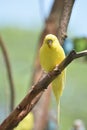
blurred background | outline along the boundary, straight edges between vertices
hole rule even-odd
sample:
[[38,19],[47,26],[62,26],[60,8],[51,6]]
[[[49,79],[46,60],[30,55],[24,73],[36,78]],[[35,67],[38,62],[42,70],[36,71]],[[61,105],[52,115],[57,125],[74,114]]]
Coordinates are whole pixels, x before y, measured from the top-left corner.
[[[3,0],[3,1],[0,0],[0,35],[2,38],[6,48],[10,62],[11,69],[12,73],[13,81],[15,89],[15,106],[20,102],[27,93],[29,89],[31,83],[32,73],[34,70],[33,66],[34,66],[36,56],[36,52],[38,47],[38,42],[40,38],[43,29],[44,29],[45,25],[45,21],[48,17],[50,13],[54,0],[31,0],[33,1],[25,0],[17,0],[13,1],[9,0],[7,1]],[[72,129],[73,122],[77,119],[81,119],[84,123],[87,129],[87,100],[86,102],[87,96],[87,57],[83,57],[83,58],[78,59],[68,66],[67,71],[66,82],[66,86],[63,95],[61,99],[61,129],[64,130],[68,130]],[[74,5],[71,16],[68,28],[68,37],[63,45],[66,55],[73,49],[74,49],[79,52],[79,51],[86,50],[87,48],[87,19],[86,15],[87,9],[87,1],[85,0],[77,0]],[[10,91],[9,86],[8,75],[1,47],[0,50],[0,123],[3,121],[10,112]],[[48,122],[48,130],[54,129],[56,130],[56,103],[53,94],[52,94],[51,98],[52,98],[50,102],[49,113],[50,120]]]

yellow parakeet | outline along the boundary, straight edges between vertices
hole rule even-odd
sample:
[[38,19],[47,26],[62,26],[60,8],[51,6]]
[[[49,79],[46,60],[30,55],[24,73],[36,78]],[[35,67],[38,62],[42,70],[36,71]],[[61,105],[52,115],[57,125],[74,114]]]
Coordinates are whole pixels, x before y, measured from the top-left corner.
[[[47,72],[49,72],[55,68],[56,66],[57,65],[61,63],[65,57],[65,55],[64,51],[59,42],[56,36],[51,34],[49,34],[45,36],[42,46],[40,49],[40,63],[43,69]],[[57,104],[59,104],[60,97],[62,94],[63,88],[64,90],[65,75],[65,69],[57,78],[53,80],[52,84],[52,88],[55,96],[56,98]]]

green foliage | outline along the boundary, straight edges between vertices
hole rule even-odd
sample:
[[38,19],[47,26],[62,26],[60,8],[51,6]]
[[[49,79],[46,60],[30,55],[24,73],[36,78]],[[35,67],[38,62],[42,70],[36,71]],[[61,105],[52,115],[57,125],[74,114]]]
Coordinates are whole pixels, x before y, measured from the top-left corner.
[[77,52],[82,51],[86,49],[87,49],[87,38],[75,38],[74,41],[74,47]]
[[87,111],[87,101],[86,103],[87,95],[87,77],[86,79],[87,75],[87,62],[75,61],[67,68],[66,85],[62,98],[61,103],[61,118],[62,130],[66,130],[70,129],[71,126],[75,119],[79,119],[78,118],[83,120],[86,126],[87,129],[87,119],[86,115]]
[[[28,90],[29,84],[31,78],[32,70],[33,72],[33,67],[32,67],[35,55],[35,52],[38,40],[39,32],[37,31],[29,31],[17,29],[2,29],[0,32],[2,36],[8,51],[11,65],[12,69],[13,77],[15,85],[16,95],[16,106],[26,94]],[[86,103],[87,95],[87,62],[76,61],[72,63],[71,64],[67,70],[66,82],[66,86],[64,90],[63,95],[61,99],[61,120],[60,118],[61,126],[62,130],[69,130],[71,127],[74,120],[78,118],[82,119],[85,123],[87,127],[87,101]],[[3,58],[2,57],[1,48],[0,51],[0,115],[5,112],[1,112],[1,108],[6,108],[6,101],[8,106],[9,105],[8,100],[9,102],[9,85],[7,77],[7,75]],[[53,106],[57,106],[55,104],[53,101]],[[4,116],[3,119],[7,116],[6,115],[2,115]],[[0,118],[1,119],[2,119],[1,115]]]
[[[77,61],[72,62],[68,67],[66,71],[66,83],[65,88],[63,94],[61,98],[60,105],[61,106],[60,109],[60,126],[61,130],[71,130],[71,128],[73,124],[74,120],[79,119],[83,120],[84,124],[85,123],[87,129],[87,115],[86,117],[87,109],[87,101],[86,103],[87,95],[87,77],[86,79],[87,75],[87,62],[83,61],[75,60]],[[52,110],[53,108],[55,112],[57,108],[56,103],[54,96],[53,95]]]
[[[16,104],[18,104],[20,100],[24,97],[27,92],[28,88],[29,90],[29,85],[30,79],[33,69],[32,65],[33,65],[34,60],[35,56],[35,51],[37,47],[37,44],[39,36],[40,31],[31,30],[29,31],[17,29],[5,28],[7,29],[2,29],[0,30],[0,34],[2,37],[8,52],[11,65],[12,73],[14,81],[16,94]],[[5,102],[5,103],[9,101],[9,96],[10,94],[9,89],[9,85],[6,70],[5,65],[1,51],[1,48],[0,51],[0,91],[0,95],[2,95],[0,99],[0,102]],[[9,107],[9,102],[8,105]]]

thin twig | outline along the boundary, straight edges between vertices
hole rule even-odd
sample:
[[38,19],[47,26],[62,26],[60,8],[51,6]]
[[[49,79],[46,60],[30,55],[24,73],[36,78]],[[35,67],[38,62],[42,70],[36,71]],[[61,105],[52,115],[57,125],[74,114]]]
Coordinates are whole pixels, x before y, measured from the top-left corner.
[[43,93],[46,88],[47,90],[48,85],[63,71],[74,59],[85,56],[87,55],[87,50],[82,52],[77,53],[73,50],[74,51],[71,51],[69,55],[57,66],[54,70],[48,73],[44,76],[42,74],[43,78],[42,76],[41,79],[34,85],[30,91],[26,96],[16,108],[2,123],[0,126],[0,130],[10,130],[16,126],[18,125],[18,124],[24,117],[25,115],[26,117],[27,113],[29,113],[35,105],[38,100],[39,100],[38,95],[42,94]]
[[76,53],[78,54],[74,56],[76,57],[74,58],[77,58],[87,55],[87,50],[84,51]]
[[15,94],[14,87],[13,79],[12,74],[10,63],[8,56],[7,50],[1,37],[0,38],[0,47],[1,47],[4,58],[5,63],[6,65],[8,77],[9,81],[10,91],[10,111],[12,111],[14,107]]

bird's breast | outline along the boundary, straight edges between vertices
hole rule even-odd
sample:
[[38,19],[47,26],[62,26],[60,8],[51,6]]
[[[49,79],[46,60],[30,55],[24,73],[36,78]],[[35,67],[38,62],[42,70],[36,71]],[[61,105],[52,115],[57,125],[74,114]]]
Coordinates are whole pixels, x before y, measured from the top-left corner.
[[65,56],[63,52],[62,54],[61,50],[60,53],[56,50],[46,49],[42,48],[40,51],[40,62],[43,69],[48,72],[54,69],[54,67],[58,64],[63,60]]

